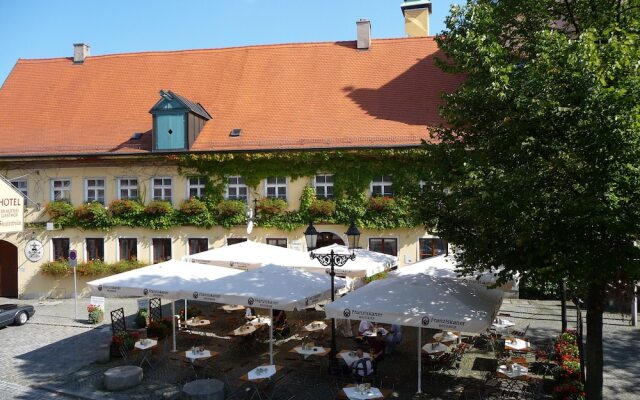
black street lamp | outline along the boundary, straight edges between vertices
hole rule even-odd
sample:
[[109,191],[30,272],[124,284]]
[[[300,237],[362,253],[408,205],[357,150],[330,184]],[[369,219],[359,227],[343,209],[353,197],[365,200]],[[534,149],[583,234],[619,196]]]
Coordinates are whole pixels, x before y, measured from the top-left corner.
[[[330,266],[331,288],[331,301],[335,301],[335,291],[334,284],[335,272],[334,267],[341,267],[349,260],[355,260],[356,256],[352,249],[358,248],[360,233],[352,219],[346,234],[348,239],[349,247],[352,251],[351,254],[336,254],[333,250],[328,254],[316,254],[312,252],[310,254],[311,259],[316,259],[324,266]],[[304,231],[308,249],[312,250],[316,248],[318,233],[311,221],[305,232]],[[333,357],[336,353],[336,332],[335,319],[332,317],[331,342],[331,351],[330,356]]]

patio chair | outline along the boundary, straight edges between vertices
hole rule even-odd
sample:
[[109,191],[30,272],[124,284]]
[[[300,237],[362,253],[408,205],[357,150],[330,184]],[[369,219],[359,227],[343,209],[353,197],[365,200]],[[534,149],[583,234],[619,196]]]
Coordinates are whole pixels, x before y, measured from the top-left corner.
[[528,324],[525,328],[525,329],[521,331],[521,330],[512,329],[511,334],[511,336],[519,337],[520,338],[524,338],[529,328],[530,324]]

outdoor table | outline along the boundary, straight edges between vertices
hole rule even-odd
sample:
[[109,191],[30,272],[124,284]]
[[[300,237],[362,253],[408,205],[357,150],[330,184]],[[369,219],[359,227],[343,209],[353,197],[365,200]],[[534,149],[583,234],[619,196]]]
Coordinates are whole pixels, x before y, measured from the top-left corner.
[[[343,350],[342,350],[335,356],[343,359],[347,365],[347,366],[351,367],[355,361],[356,362],[359,359],[355,351]],[[363,353],[363,358],[371,358],[370,354],[368,353]]]
[[241,305],[224,305],[220,307],[223,310],[228,313],[230,313],[234,311],[240,311],[245,310],[245,307]]
[[282,366],[274,365],[262,365],[253,369],[239,378],[240,380],[254,384],[254,392],[251,398],[253,398],[256,394],[259,399],[263,399],[260,393],[260,387],[259,385],[269,379],[279,371],[282,369]]
[[292,349],[288,352],[302,354],[306,360],[310,356],[325,356],[330,353],[330,348],[327,348],[315,346],[307,349],[303,349],[302,346],[297,346]]
[[190,327],[199,327],[206,326],[211,324],[210,320],[202,319],[190,319],[186,321],[186,325]]
[[442,343],[438,342],[433,342],[435,343],[428,343],[423,346],[422,349],[424,352],[430,355],[434,355],[439,354],[446,352],[449,348],[449,347]]
[[251,325],[257,326],[262,325],[271,325],[271,318],[267,317],[259,316],[261,317],[256,317],[246,322],[246,324]]
[[245,324],[236,329],[230,333],[230,335],[235,336],[248,336],[254,333],[259,328],[255,325],[247,324]]
[[134,347],[142,351],[143,355],[142,359],[139,365],[141,368],[145,361],[151,368],[152,366],[148,358],[150,351],[153,347],[156,347],[158,343],[157,340],[151,339],[144,339],[136,341]]
[[338,392],[336,398],[342,400],[349,400],[372,399],[387,399],[391,397],[392,391],[388,389],[380,389],[373,387],[370,388],[370,393],[366,394],[361,394],[356,391],[356,385],[352,384],[348,385]]
[[370,337],[376,337],[378,332],[381,332],[383,336],[385,336],[389,333],[388,332],[385,328],[380,327],[373,330],[364,331],[363,336]]
[[191,366],[197,378],[198,376],[194,364],[198,360],[204,360],[209,359],[213,357],[216,357],[220,354],[217,352],[213,352],[205,349],[201,351],[197,351],[191,350],[185,351],[185,355],[189,360],[191,362]]
[[509,333],[511,328],[512,327],[516,324],[506,319],[502,319],[498,318],[493,321],[492,325],[491,325],[493,329],[495,329],[497,333]]
[[500,365],[497,370],[500,375],[512,379],[516,379],[528,375],[528,369],[520,364],[514,363],[510,371],[507,365]]
[[323,331],[327,328],[327,324],[325,322],[321,321],[313,321],[303,327],[303,330],[309,332],[316,332]]
[[505,340],[505,344],[504,348],[505,350],[516,351],[526,352],[530,351],[531,347],[531,346],[529,342],[522,339],[516,338],[508,338],[506,339]]
[[451,343],[455,342],[459,339],[459,335],[453,332],[440,332],[433,335],[433,339],[443,343]]

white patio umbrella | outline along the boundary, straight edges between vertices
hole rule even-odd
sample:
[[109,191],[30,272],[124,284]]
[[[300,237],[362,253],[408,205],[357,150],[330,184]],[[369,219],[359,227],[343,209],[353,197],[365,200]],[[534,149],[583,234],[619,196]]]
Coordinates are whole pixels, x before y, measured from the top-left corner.
[[[388,270],[398,264],[398,257],[372,251],[361,249],[350,250],[347,246],[333,244],[313,250],[313,254],[330,254],[332,250],[336,254],[344,254],[348,255],[353,252],[356,256],[355,260],[351,260],[341,267],[335,267],[336,276],[345,276],[351,278],[369,277]],[[330,268],[323,266],[318,262],[314,262],[314,266],[303,269],[314,272],[328,272]]]
[[[174,300],[191,296],[193,286],[205,282],[210,282],[216,279],[239,274],[241,271],[228,268],[170,260],[164,262],[98,279],[87,283],[90,290],[93,294],[108,297],[138,297],[151,296],[165,298]],[[173,348],[176,349],[175,336],[175,320],[173,317]],[[172,314],[175,314],[175,304],[172,300]]]
[[462,331],[471,333],[484,332],[491,324],[501,304],[502,291],[490,289],[475,283],[450,279],[441,279],[425,274],[413,274],[413,275],[394,277],[372,282],[325,306],[325,313],[328,318],[347,318],[418,327],[418,393],[421,393],[421,361],[420,357],[421,345],[421,328]]
[[[202,301],[209,301],[227,304],[243,304],[254,307],[270,309],[270,318],[273,319],[273,308],[290,311],[304,308],[331,298],[330,277],[323,275],[275,265],[268,265],[264,267],[208,282],[203,282],[193,287],[192,298]],[[270,363],[273,364],[273,324],[270,324]],[[344,280],[336,279],[336,289],[344,286]]]
[[[403,267],[391,272],[390,275],[395,276],[406,276],[416,274],[424,274],[439,278],[449,278],[479,283],[485,285],[491,285],[495,284],[498,278],[497,273],[488,271],[466,276],[459,276],[456,270],[458,263],[454,254],[448,255],[440,255],[424,259],[410,265]],[[506,283],[498,288],[504,291],[517,290],[517,286],[518,278]]]
[[201,263],[245,270],[249,270],[261,267],[270,264],[275,264],[286,267],[311,267],[314,265],[308,254],[308,253],[272,245],[251,241],[247,241],[210,250],[183,257],[184,261]]

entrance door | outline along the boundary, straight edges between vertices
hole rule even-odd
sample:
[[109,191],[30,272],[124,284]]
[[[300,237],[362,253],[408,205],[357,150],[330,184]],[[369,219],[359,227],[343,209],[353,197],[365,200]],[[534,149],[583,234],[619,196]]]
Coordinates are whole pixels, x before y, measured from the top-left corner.
[[316,248],[320,248],[334,244],[345,245],[344,241],[337,235],[331,232],[319,232],[317,241]]
[[18,250],[16,246],[6,241],[0,240],[0,297],[18,297]]

